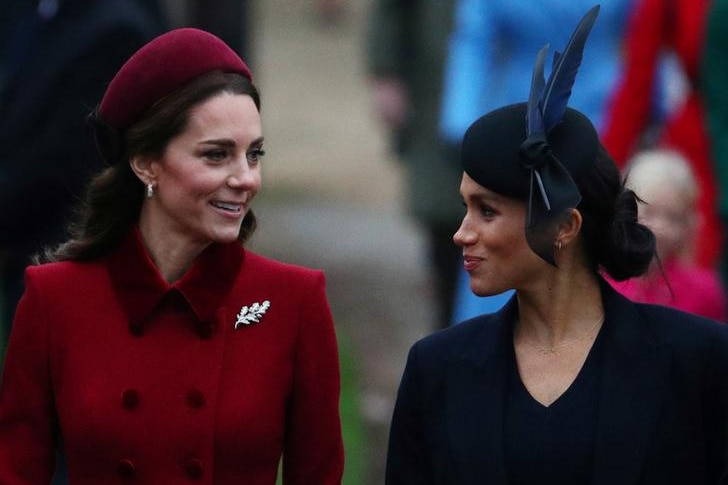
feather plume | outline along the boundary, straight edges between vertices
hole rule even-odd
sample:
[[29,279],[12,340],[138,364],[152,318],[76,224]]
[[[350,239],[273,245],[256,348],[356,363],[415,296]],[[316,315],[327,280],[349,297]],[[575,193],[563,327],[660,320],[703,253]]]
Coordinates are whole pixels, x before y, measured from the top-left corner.
[[549,48],[549,44],[545,44],[538,53],[532,76],[530,91],[527,106],[527,137],[538,132],[544,133],[544,129],[542,115],[540,110],[540,106],[541,97],[544,91],[545,86],[544,69],[546,58]]
[[562,54],[555,55],[553,68],[544,88],[541,107],[545,131],[549,132],[554,126],[560,122],[565,112],[578,69],[581,63],[585,43],[598,14],[600,8],[597,4],[587,12],[574,31]]

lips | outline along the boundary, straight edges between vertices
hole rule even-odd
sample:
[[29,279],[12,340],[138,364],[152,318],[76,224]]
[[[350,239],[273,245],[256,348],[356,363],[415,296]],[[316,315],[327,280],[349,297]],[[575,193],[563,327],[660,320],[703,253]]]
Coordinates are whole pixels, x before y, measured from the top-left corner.
[[485,258],[482,258],[470,255],[463,255],[463,264],[465,271],[472,271],[476,269]]
[[238,214],[242,211],[243,205],[242,203],[231,202],[221,201],[211,201],[210,204],[214,207],[221,210],[234,214]]

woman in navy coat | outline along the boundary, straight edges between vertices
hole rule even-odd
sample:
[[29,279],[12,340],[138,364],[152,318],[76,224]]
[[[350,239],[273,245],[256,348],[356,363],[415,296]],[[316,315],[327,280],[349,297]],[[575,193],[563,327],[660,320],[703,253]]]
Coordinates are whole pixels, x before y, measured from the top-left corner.
[[102,153],[110,166],[91,182],[82,215],[71,240],[45,255],[52,262],[31,267],[26,271],[26,292],[19,305],[9,344],[0,393],[0,484],[49,484],[57,444],[62,443],[72,484],[145,483],[275,484],[281,458],[284,484],[339,484],[342,478],[343,454],[338,406],[339,380],[336,339],[321,272],[269,260],[242,247],[256,224],[249,206],[261,186],[261,158],[264,154],[258,94],[246,64],[218,38],[197,29],[178,29],[156,38],[133,55],[115,76],[91,118]]
[[559,484],[580,485],[707,484],[726,483],[728,443],[728,328],[720,324],[663,307],[635,304],[617,294],[600,276],[600,270],[619,280],[644,273],[655,253],[654,235],[637,221],[637,195],[623,187],[615,164],[601,146],[592,123],[582,114],[566,106],[581,51],[598,9],[589,11],[554,66],[548,82],[543,79],[546,50],[539,52],[529,102],[510,105],[485,114],[470,127],[462,143],[463,178],[460,189],[467,211],[454,240],[462,249],[472,291],[485,296],[515,288],[515,295],[499,313],[481,316],[421,340],[411,348],[392,419],[387,468],[387,484]]

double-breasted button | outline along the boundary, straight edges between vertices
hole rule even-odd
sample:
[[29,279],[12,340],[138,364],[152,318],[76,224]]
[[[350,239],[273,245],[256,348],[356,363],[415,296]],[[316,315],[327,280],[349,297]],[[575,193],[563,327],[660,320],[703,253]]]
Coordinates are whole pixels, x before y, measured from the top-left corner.
[[125,409],[130,410],[137,408],[139,404],[139,395],[137,390],[133,389],[127,389],[122,392],[121,397],[122,405]]
[[192,480],[199,480],[203,477],[204,471],[203,464],[201,460],[196,458],[192,458],[187,461],[184,467],[184,472],[187,477]]
[[117,464],[117,475],[121,478],[127,480],[132,479],[136,474],[136,469],[134,464],[131,460],[127,459],[121,459]]
[[186,402],[191,408],[198,409],[202,408],[205,404],[205,396],[201,391],[197,390],[192,390],[187,393],[185,398]]

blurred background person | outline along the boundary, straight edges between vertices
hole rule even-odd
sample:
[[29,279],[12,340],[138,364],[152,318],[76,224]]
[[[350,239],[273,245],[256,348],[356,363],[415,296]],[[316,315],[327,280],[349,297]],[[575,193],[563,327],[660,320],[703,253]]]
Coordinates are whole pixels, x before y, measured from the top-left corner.
[[333,25],[341,21],[344,15],[346,6],[345,0],[315,0],[316,13],[320,22],[325,26]]
[[454,0],[374,0],[370,12],[366,42],[367,66],[371,91],[371,103],[376,116],[382,123],[390,139],[390,146],[402,162],[405,173],[405,193],[409,212],[420,225],[427,239],[431,270],[431,282],[439,309],[435,329],[449,326],[452,311],[456,277],[460,266],[461,251],[452,243],[452,236],[458,228],[462,212],[461,200],[456,192],[461,174],[456,153],[444,147],[438,135],[440,104],[447,42],[452,26]]
[[655,233],[658,259],[654,260],[645,275],[621,282],[610,281],[613,287],[626,296],[637,302],[660,304],[720,321],[727,320],[726,296],[717,271],[697,265],[693,256],[694,246],[693,242],[701,215],[697,205],[699,188],[689,163],[679,152],[663,149],[641,151],[631,158],[625,169],[627,187],[634,191],[641,200],[638,208],[640,221]]
[[[452,153],[457,153],[457,147],[468,126],[481,115],[499,106],[523,100],[527,96],[535,53],[548,41],[553,46],[565,46],[571,31],[563,25],[576,25],[583,13],[595,3],[590,0],[519,0],[504,2],[494,2],[478,0],[457,0],[454,32],[450,40],[442,106],[441,133]],[[623,41],[627,27],[626,20],[632,12],[634,0],[614,0],[601,4],[600,18],[591,34],[580,69],[580,89],[572,94],[570,105],[587,115],[599,131],[603,128],[606,109],[611,95],[623,74]],[[459,275],[452,323],[477,315],[498,310],[510,295],[500,295],[484,298],[475,297],[469,287],[467,274],[462,270]]]
[[42,247],[63,240],[71,206],[75,203],[89,174],[101,167],[93,146],[89,141],[85,119],[90,107],[97,103],[107,83],[130,54],[162,29],[163,19],[159,5],[154,0],[3,0],[0,17],[0,142],[3,148],[0,158],[0,261],[3,312],[0,319],[5,337],[23,288],[23,272],[32,255]]
[[715,174],[715,179],[717,196],[716,209],[720,218],[723,245],[720,255],[719,267],[723,286],[728,288],[728,88],[728,28],[728,0],[713,0],[708,15],[703,53],[700,64],[699,86],[704,94],[707,123],[711,142],[712,168]]
[[[643,144],[667,147],[681,152],[690,165],[698,184],[697,205],[700,215],[697,222],[694,257],[697,264],[709,268],[716,267],[721,245],[721,231],[716,209],[717,187],[705,117],[703,93],[699,77],[705,38],[705,26],[710,0],[636,0],[624,42],[624,72],[610,100],[601,134],[605,145],[621,168]],[[665,75],[663,82],[658,78],[662,71]]]
[[171,27],[196,27],[215,34],[252,65],[255,52],[253,44],[256,23],[253,17],[254,0],[159,0],[162,4],[169,23]]

